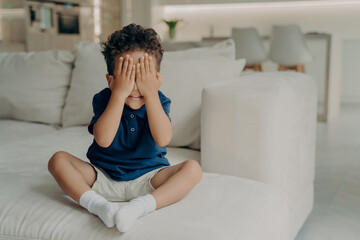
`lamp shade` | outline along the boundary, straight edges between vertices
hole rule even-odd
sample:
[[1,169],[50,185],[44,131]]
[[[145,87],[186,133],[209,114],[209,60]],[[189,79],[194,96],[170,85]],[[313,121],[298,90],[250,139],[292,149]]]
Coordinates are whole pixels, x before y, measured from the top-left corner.
[[273,25],[272,29],[272,33],[270,41],[270,51],[269,55],[270,59],[279,64],[287,66],[293,66],[305,63],[312,60],[312,56],[311,56],[305,41],[305,38],[299,26],[295,24],[291,24],[289,25]]
[[260,63],[268,59],[268,57],[264,47],[261,39],[256,29],[252,27],[247,28],[232,28],[232,38],[234,39],[236,52],[236,59],[242,58],[246,58],[246,65],[251,65]]

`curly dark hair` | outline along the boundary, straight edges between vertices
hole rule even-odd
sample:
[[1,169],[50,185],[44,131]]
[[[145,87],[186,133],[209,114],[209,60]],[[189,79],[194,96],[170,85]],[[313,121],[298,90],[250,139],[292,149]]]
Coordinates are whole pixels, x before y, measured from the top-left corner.
[[160,36],[156,33],[154,29],[150,28],[144,28],[141,26],[133,23],[124,27],[120,30],[116,31],[109,36],[106,42],[101,42],[101,52],[104,56],[107,66],[107,70],[109,75],[113,75],[114,70],[115,66],[115,57],[120,54],[130,51],[141,50],[145,52],[154,56],[156,60],[156,69],[159,73],[160,69],[160,65],[163,55],[163,48],[160,42]]

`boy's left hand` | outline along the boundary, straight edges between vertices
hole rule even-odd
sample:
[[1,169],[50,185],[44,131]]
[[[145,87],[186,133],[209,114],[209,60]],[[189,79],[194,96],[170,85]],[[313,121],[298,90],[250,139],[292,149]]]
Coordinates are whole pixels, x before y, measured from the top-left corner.
[[162,83],[162,75],[156,72],[155,63],[155,59],[151,56],[148,55],[148,53],[145,53],[143,57],[140,58],[140,63],[137,63],[136,68],[136,83],[139,91],[145,99],[146,98],[153,96],[158,96],[158,91]]

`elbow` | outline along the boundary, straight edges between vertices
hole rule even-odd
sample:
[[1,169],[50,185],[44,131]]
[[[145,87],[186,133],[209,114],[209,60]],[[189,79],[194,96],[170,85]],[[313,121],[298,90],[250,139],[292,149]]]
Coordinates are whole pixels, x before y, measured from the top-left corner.
[[166,147],[168,144],[169,143],[165,144],[158,143],[156,144],[160,147]]
[[170,140],[166,141],[158,141],[156,142],[159,147],[166,147],[170,142]]
[[113,140],[107,139],[104,137],[100,137],[94,130],[94,139],[97,145],[103,148],[107,148],[111,145],[112,141]]
[[96,143],[98,143],[96,144],[103,148],[108,148],[111,144],[111,142],[110,141],[102,140],[98,140],[95,138],[94,138]]
[[157,140],[156,143],[159,147],[165,147],[170,143],[172,136],[171,134],[170,136],[165,139]]

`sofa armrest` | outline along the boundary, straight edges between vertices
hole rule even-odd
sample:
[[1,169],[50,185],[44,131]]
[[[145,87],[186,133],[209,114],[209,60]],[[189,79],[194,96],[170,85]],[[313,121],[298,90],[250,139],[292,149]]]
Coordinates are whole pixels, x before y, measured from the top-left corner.
[[316,85],[312,77],[306,74],[294,72],[265,72],[243,75],[233,80],[217,82],[207,86],[203,89],[202,96],[201,123],[201,164],[204,171],[220,173],[257,180],[268,184],[287,194],[291,201],[295,201],[300,194],[313,186],[314,176],[316,123],[317,115],[317,92]]

